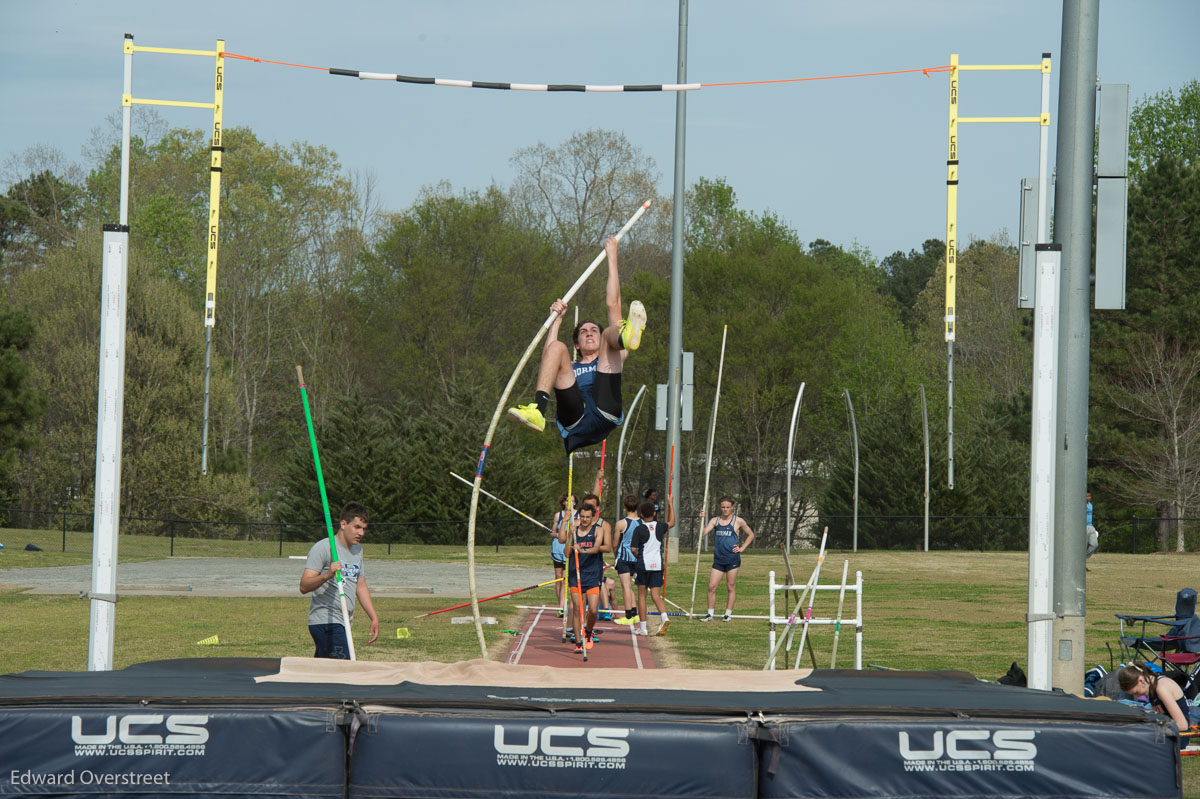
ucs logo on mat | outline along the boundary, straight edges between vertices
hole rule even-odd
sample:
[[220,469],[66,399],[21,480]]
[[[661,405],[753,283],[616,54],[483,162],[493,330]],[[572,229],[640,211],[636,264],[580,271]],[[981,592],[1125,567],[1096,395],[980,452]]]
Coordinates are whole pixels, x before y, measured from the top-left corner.
[[626,757],[630,749],[628,739],[632,729],[611,727],[551,726],[540,727],[536,725],[505,728],[505,725],[494,725],[494,746],[497,753],[497,765],[507,766],[562,767],[613,769],[624,769]]
[[915,746],[924,747],[928,739],[928,748],[914,748],[914,743],[908,732],[898,732],[898,746],[906,771],[1033,771],[1038,750],[1033,741],[1037,730],[974,730],[934,731],[930,740],[923,735]]
[[123,716],[107,715],[102,729],[91,719],[86,730],[83,716],[72,715],[71,734],[77,756],[146,755],[160,756],[169,755],[203,756],[209,736],[207,715],[159,714],[132,714]]

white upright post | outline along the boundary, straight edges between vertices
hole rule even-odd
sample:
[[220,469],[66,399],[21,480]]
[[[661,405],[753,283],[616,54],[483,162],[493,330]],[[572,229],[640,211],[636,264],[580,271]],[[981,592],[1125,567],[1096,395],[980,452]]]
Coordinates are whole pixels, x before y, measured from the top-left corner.
[[1036,247],[1036,277],[1032,403],[1031,468],[1027,641],[1028,687],[1041,690],[1050,690],[1052,686],[1053,594],[1053,524],[1055,489],[1058,362],[1059,274],[1062,245],[1038,243]]
[[113,665],[120,498],[120,476],[122,441],[124,364],[126,328],[126,293],[128,262],[128,198],[132,79],[132,35],[125,34],[119,225],[104,225],[103,237],[101,319],[99,364],[97,431],[94,497],[92,582],[89,594],[90,607],[88,671],[112,670]]
[[626,432],[633,423],[635,409],[647,389],[644,383],[639,389],[625,414],[629,423],[622,424],[617,453],[616,472],[616,490],[612,493],[616,494],[616,508],[614,516],[614,523],[624,517],[622,472],[623,466],[623,451]]
[[1037,236],[1035,244],[1047,242],[1049,234],[1048,169],[1048,153],[1050,94],[1050,74],[1051,68],[1050,53],[1044,51],[1042,63],[1040,133],[1039,142],[1039,167]]

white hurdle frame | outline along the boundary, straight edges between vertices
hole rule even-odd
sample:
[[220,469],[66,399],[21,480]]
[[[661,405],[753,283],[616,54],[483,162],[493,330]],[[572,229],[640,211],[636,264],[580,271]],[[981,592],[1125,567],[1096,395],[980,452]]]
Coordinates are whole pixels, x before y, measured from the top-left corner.
[[[844,586],[846,590],[855,592],[855,618],[841,618],[840,623],[847,626],[853,625],[855,629],[854,658],[854,669],[862,671],[862,646],[863,632],[862,591],[863,583],[861,571],[856,571],[855,583]],[[788,618],[776,616],[776,593],[782,591],[800,591],[806,588],[806,584],[797,584],[793,585],[776,583],[774,569],[769,574],[769,643],[768,654],[775,652],[777,631],[777,625],[787,626]],[[814,617],[807,622],[811,626],[832,626],[838,623],[838,619]],[[840,591],[843,586],[839,583],[823,585],[818,584],[813,587],[814,591]],[[771,658],[768,670],[775,670],[776,666],[775,659]],[[802,655],[798,651],[797,659]]]

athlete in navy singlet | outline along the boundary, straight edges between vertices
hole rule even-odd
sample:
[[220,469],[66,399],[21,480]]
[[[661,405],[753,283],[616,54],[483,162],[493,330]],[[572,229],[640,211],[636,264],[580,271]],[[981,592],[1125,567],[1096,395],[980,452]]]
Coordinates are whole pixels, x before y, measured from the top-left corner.
[[625,611],[624,618],[617,620],[618,624],[633,624],[638,620],[635,593],[632,583],[636,567],[637,559],[630,548],[635,528],[639,522],[637,513],[638,501],[634,494],[625,495],[623,505],[626,514],[624,518],[618,521],[614,533],[618,542],[615,567],[621,585]]
[[[754,539],[754,534],[744,520],[734,514],[732,498],[724,496],[719,502],[720,515],[711,519],[701,535],[714,534],[714,559],[710,573],[708,588],[708,613],[698,621],[709,621],[713,619],[716,590],[723,577],[727,585],[727,603],[723,621],[730,621],[735,606],[737,573],[741,563],[741,554]],[[746,534],[744,541],[740,537],[742,533]]]
[[559,330],[568,306],[560,299],[552,304],[551,311],[555,316],[548,333],[540,364],[534,403],[508,409],[508,417],[515,422],[539,432],[545,429],[545,417],[551,390],[555,394],[557,424],[567,452],[602,442],[623,419],[621,380],[624,362],[629,352],[638,349],[646,322],[646,313],[641,301],[631,302],[627,321],[622,319],[619,274],[617,264],[618,241],[610,236],[604,243],[608,264],[608,279],[606,291],[607,326],[602,328],[594,320],[586,319],[577,325],[573,334],[573,342],[579,353],[579,361],[572,361],[568,346],[559,340]]
[[598,499],[595,494],[584,495],[579,514],[579,527],[569,539],[565,530],[560,533],[560,539],[565,545],[564,551],[568,566],[568,578],[571,602],[571,620],[576,623],[581,617],[581,604],[586,596],[586,607],[582,634],[577,634],[575,652],[582,652],[585,646],[590,650],[594,642],[592,633],[597,620],[600,589],[603,573],[603,553],[612,552],[611,528],[607,521],[597,519]]

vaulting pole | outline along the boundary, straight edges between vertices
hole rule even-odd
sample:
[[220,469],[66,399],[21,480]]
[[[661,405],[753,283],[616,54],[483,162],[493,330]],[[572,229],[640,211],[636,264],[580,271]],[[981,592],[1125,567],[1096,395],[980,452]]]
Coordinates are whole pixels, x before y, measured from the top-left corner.
[[[478,604],[475,562],[475,547],[477,512],[485,461],[497,427],[516,382],[535,349],[558,315],[552,312],[547,318],[523,354],[512,374],[494,411],[477,464],[469,515],[467,548],[469,589],[472,602],[472,615],[482,658],[487,659],[487,649]],[[605,259],[607,254],[602,250],[561,299],[566,304]],[[618,241],[624,236],[649,208],[651,201],[647,200],[614,236]]]
[[[678,522],[679,514],[675,509],[673,492],[674,488],[675,466],[675,454],[676,446],[673,442],[670,449],[667,500],[668,507],[673,512],[673,516]],[[671,418],[678,419],[681,386],[679,378],[679,369],[677,368],[673,376],[673,381],[671,409]],[[669,548],[663,551],[663,577],[662,596],[666,602],[667,575],[669,560]],[[670,532],[668,528],[668,541],[670,537]]]
[[[568,531],[567,536],[568,543],[574,543],[574,518],[575,510],[573,492],[573,453],[568,455],[568,484],[567,499],[563,517],[561,517],[559,527],[565,522]],[[564,582],[563,604],[561,616],[562,620],[561,637],[561,642],[565,643],[568,625],[570,621],[570,602],[569,579]],[[578,565],[576,561],[576,571],[578,576]]]
[[819,583],[819,578],[824,560],[824,554],[823,550],[810,580],[809,603],[805,613],[801,636],[801,642],[797,649],[797,659],[793,668],[799,669],[800,653],[804,648],[806,642],[808,642],[814,666],[816,668],[815,657],[811,652],[811,641],[808,641],[808,633],[812,616],[812,612],[817,592],[816,588]]
[[795,431],[805,383],[801,382],[794,405],[791,420],[786,461],[787,474],[786,481],[785,536],[785,552],[790,553],[792,534],[791,514],[792,510],[792,484]]
[[830,668],[836,668],[841,622],[843,614],[844,600],[847,583],[848,567],[848,560],[844,560],[842,578],[839,593],[838,607],[835,622],[835,628]]
[[[508,503],[502,500],[493,494],[481,489],[481,493],[497,502],[538,526],[552,533],[556,532],[535,518],[527,514]],[[473,483],[452,471],[450,471],[451,476],[469,486]]]
[[[820,569],[825,556],[825,550],[828,533],[827,526],[823,533],[820,546],[817,565],[801,593],[797,602],[789,616],[784,633],[778,638],[774,647],[770,652],[763,670],[772,670],[779,650],[789,638],[790,633],[795,624],[797,616],[809,592],[815,593],[815,588]],[[796,662],[799,663],[799,651]]]
[[[493,600],[549,585],[562,581],[566,578],[557,578],[537,584],[516,589],[492,596],[484,598],[479,600],[480,603]],[[412,618],[420,618],[435,615],[469,606],[471,602],[468,602],[418,615]]]
[[[584,595],[582,584],[582,576],[579,563],[578,528],[572,524],[574,515],[570,515],[568,523],[568,543],[572,548],[579,592],[579,625],[575,633],[577,646],[582,648],[584,662],[588,661],[585,632]],[[568,492],[569,498],[573,489],[572,483],[573,471],[573,457],[569,456],[569,469]],[[570,514],[572,502],[568,498],[568,510]],[[567,584],[567,593],[569,599],[569,578]],[[472,602],[475,603],[475,597],[472,593]]]
[[636,424],[636,417],[634,411],[647,389],[644,383],[639,389],[626,414],[630,419],[629,424],[622,424],[617,453],[616,482],[616,497],[617,509],[613,519],[620,520],[623,516],[622,472],[623,462],[623,447],[627,430]]
[[700,559],[703,543],[703,532],[707,522],[707,513],[713,448],[723,369],[723,365],[727,334],[727,325],[724,325],[716,388],[710,422],[707,446],[704,492],[699,517],[699,526],[696,544],[696,559],[689,616],[694,615],[694,601],[698,577]]
[[[312,450],[316,475],[321,497],[331,554],[331,563],[338,563],[338,558],[335,537],[319,456],[317,444],[301,366],[297,364],[296,369],[302,400],[306,423]],[[339,569],[336,575],[339,597],[350,656],[350,660],[356,660],[349,613],[346,600],[344,580]]]

